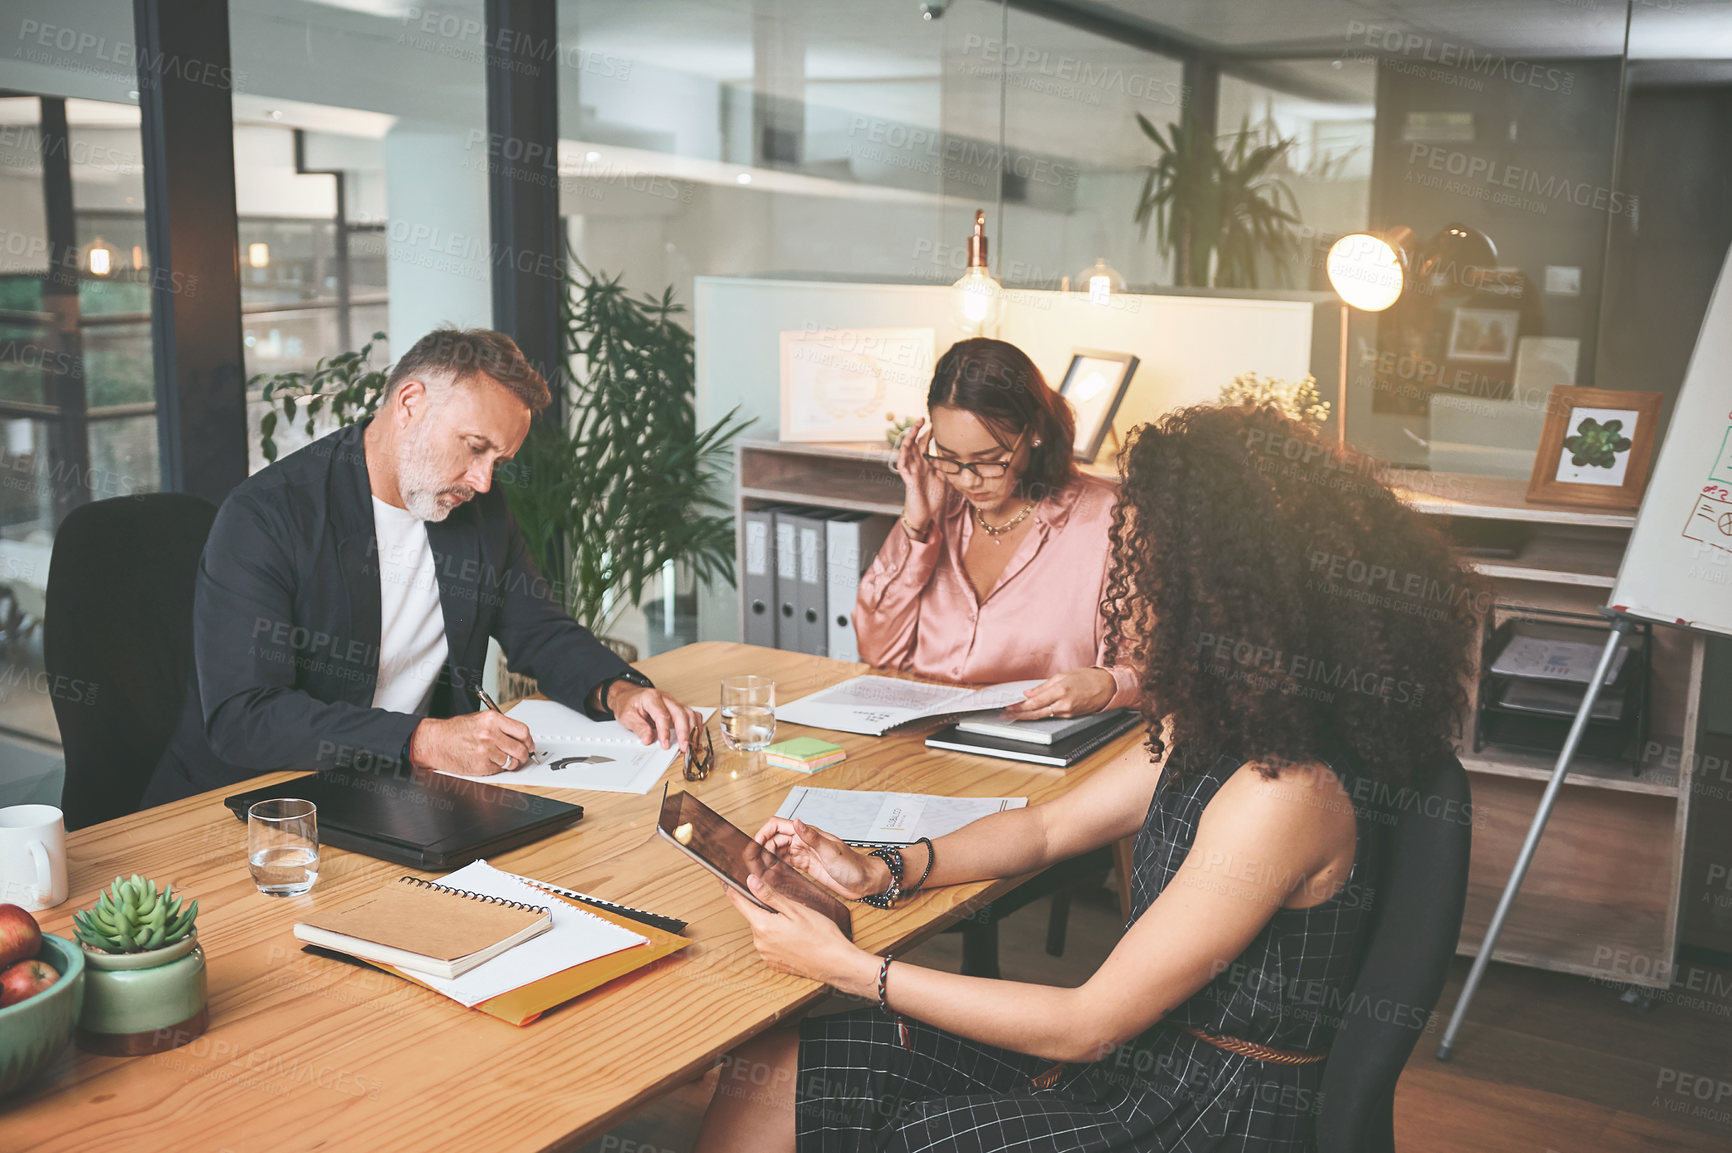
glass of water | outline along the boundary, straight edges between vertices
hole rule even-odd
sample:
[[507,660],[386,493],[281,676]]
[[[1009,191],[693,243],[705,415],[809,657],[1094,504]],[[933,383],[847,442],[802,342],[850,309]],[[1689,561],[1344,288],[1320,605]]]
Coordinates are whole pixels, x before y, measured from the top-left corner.
[[248,809],[248,848],[250,871],[260,892],[270,896],[285,897],[305,894],[313,887],[318,875],[319,848],[316,807],[312,802],[298,799],[272,799],[257,802]]
[[753,752],[763,749],[773,740],[776,728],[775,707],[775,682],[767,677],[746,675],[726,678],[722,681],[720,706],[721,726],[724,742],[729,749]]

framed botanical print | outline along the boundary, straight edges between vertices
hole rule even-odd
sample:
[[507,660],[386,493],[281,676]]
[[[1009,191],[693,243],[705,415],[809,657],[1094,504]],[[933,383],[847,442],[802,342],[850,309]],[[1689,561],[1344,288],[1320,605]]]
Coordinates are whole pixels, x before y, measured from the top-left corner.
[[1662,394],[1655,392],[1621,391],[1560,386],[1551,389],[1546,420],[1526,496],[1532,502],[1634,511],[1640,506],[1656,442]]

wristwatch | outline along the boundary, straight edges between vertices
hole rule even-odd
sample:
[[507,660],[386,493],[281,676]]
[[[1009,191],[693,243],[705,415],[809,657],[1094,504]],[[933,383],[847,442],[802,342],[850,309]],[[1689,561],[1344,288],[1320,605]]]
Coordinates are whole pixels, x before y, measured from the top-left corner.
[[592,691],[600,705],[593,707],[589,706],[586,699],[585,712],[592,720],[605,721],[614,719],[614,714],[607,704],[612,685],[620,680],[644,688],[655,688],[653,682],[646,676],[634,669],[628,667],[621,673],[602,681]]

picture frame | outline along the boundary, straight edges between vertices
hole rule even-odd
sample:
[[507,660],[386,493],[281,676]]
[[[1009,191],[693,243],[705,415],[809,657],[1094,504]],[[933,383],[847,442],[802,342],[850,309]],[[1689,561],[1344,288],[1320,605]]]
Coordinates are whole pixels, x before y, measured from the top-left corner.
[[780,440],[798,442],[875,442],[881,445],[892,419],[924,415],[934,358],[935,330],[931,328],[861,329],[813,328],[780,332]]
[[1072,406],[1076,422],[1073,450],[1074,459],[1088,463],[1094,462],[1140,363],[1140,358],[1133,354],[1091,349],[1074,349],[1058,391]]
[[1562,386],[1554,387],[1548,398],[1546,419],[1526,495],[1530,502],[1586,507],[1605,510],[1634,511],[1639,508],[1653,458],[1663,397],[1661,393]]
[[1457,308],[1453,314],[1445,359],[1468,362],[1509,364],[1514,358],[1520,322],[1520,310]]

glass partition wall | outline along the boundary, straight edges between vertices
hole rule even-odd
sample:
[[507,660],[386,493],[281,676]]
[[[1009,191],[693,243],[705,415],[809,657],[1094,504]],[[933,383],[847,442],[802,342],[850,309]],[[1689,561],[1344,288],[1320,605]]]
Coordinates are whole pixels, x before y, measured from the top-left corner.
[[89,501],[157,490],[160,481],[149,303],[152,267],[144,235],[144,193],[138,107],[112,98],[113,78],[57,71],[58,56],[32,60],[41,75],[66,79],[45,85],[49,95],[0,95],[0,431],[0,732],[58,744],[52,683],[43,666],[42,635],[49,562],[56,528],[70,510]]
[[[1332,2],[1173,4],[968,0],[863,4],[782,0],[561,0],[561,208],[576,255],[638,288],[688,298],[692,275],[735,274],[947,283],[960,275],[973,211],[987,211],[994,274],[1009,288],[1080,288],[1091,271],[1134,291],[1296,294],[1337,310],[1323,258],[1343,233],[1406,229],[1421,278],[1385,313],[1350,311],[1344,365],[1335,338],[1313,356],[1327,398],[1345,367],[1348,441],[1395,463],[1440,471],[1526,477],[1553,384],[1677,390],[1681,355],[1654,357],[1607,272],[1633,257],[1637,233],[1691,237],[1718,227],[1669,210],[1664,225],[1642,215],[1643,196],[1725,187],[1714,172],[1713,98],[1698,92],[1689,122],[1652,134],[1681,89],[1721,83],[1729,44],[1726,5],[1625,4],[1622,0],[1341,4]],[[1146,181],[1191,154],[1220,173],[1198,196],[1230,196],[1219,233],[1196,235],[1181,223],[1193,204],[1150,196]],[[1712,274],[1700,267],[1673,346],[1698,322]],[[1682,165],[1708,183],[1668,179]]]
[[[371,363],[384,367],[423,332],[440,324],[492,324],[486,124],[485,29],[481,0],[458,0],[425,7],[391,3],[274,3],[267,0],[230,0],[231,54],[237,76],[234,135],[245,366],[248,377],[312,371],[320,359],[362,348],[378,331],[388,334],[372,348]],[[269,410],[256,383],[249,388],[249,461],[254,472],[267,463],[261,448],[261,420]],[[275,440],[279,457],[307,442],[302,421],[279,420]],[[317,419],[315,435],[331,428],[327,419]]]

